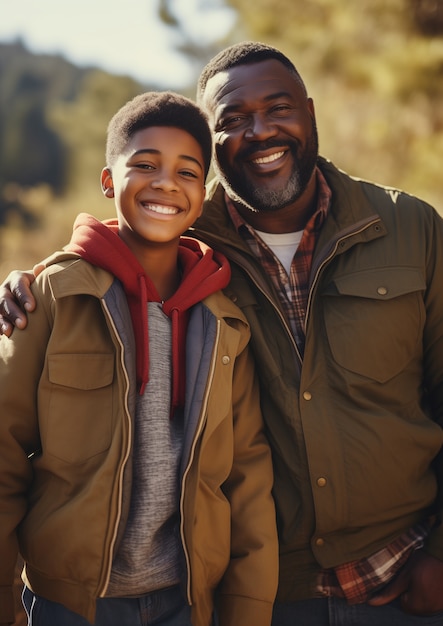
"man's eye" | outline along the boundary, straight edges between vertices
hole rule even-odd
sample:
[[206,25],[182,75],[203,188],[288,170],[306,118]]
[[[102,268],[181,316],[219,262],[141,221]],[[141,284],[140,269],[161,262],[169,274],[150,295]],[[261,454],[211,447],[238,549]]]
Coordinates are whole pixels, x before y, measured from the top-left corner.
[[220,121],[219,126],[219,130],[227,129],[235,127],[239,125],[243,122],[244,118],[244,116],[236,115],[237,116],[232,116],[230,117]]
[[291,111],[291,107],[286,104],[281,104],[274,106],[271,111],[272,113],[279,114],[285,114],[290,111]]

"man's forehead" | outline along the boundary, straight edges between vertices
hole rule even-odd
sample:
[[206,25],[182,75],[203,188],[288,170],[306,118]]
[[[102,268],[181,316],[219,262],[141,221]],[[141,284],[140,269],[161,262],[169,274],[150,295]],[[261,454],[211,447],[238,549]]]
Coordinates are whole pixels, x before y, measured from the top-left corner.
[[278,94],[293,89],[298,85],[295,78],[282,63],[273,59],[253,64],[241,65],[220,72],[209,79],[205,89],[204,100],[205,106],[210,112],[219,107],[239,105],[253,99],[267,98],[274,93]]

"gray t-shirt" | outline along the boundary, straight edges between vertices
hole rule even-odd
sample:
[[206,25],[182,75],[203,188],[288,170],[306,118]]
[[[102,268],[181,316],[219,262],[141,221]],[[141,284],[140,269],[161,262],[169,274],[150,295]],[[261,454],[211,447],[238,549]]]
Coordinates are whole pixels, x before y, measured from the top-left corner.
[[114,561],[107,596],[136,596],[179,583],[179,555],[180,551],[179,518],[179,466],[182,449],[183,433],[182,419],[170,419],[171,387],[171,320],[163,313],[161,303],[148,303],[149,346],[149,381],[142,396],[138,395],[136,408],[133,457],[133,479],[129,517],[122,541]]

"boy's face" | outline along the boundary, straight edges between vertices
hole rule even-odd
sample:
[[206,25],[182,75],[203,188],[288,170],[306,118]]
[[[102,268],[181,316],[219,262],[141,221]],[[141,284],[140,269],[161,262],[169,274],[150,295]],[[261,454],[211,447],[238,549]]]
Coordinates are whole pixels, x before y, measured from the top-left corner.
[[151,244],[178,243],[179,238],[195,221],[201,214],[205,191],[205,175],[202,149],[194,137],[182,129],[171,127],[154,126],[143,129],[135,133],[113,166],[111,171],[106,167],[102,172],[102,189],[106,197],[115,198],[119,227],[119,235],[132,250]]

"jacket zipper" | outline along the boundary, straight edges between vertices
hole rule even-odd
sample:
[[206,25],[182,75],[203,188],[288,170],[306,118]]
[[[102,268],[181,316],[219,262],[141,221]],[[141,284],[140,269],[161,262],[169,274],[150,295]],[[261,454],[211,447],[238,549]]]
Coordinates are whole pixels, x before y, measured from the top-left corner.
[[210,366],[205,393],[202,404],[199,422],[194,434],[187,465],[183,473],[182,482],[183,487],[180,496],[180,532],[183,549],[185,557],[188,575],[187,578],[186,589],[187,597],[189,605],[192,605],[191,586],[191,570],[189,552],[186,543],[184,529],[184,499],[185,485],[195,454],[196,445],[203,428],[205,421],[204,416],[206,412],[210,390],[212,387],[216,363],[215,355],[216,355],[220,337],[220,331],[221,323],[218,318],[217,323],[216,334]]
[[120,364],[126,380],[125,407],[125,413],[128,424],[128,441],[126,450],[122,459],[118,477],[118,488],[119,492],[118,499],[118,507],[111,539],[109,546],[109,551],[104,559],[105,566],[102,571],[102,578],[104,577],[103,583],[99,584],[98,597],[103,597],[108,586],[110,578],[112,566],[112,557],[118,532],[118,528],[121,517],[122,509],[123,487],[123,477],[125,468],[130,454],[132,435],[132,421],[130,417],[128,404],[129,384],[128,374],[124,362],[124,346],[122,342],[115,326],[114,321],[105,301],[102,298],[101,302],[105,313],[114,332],[114,334],[121,348],[120,355],[121,360]]

